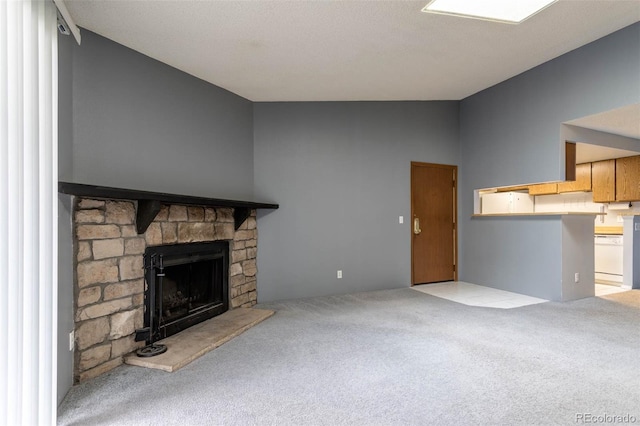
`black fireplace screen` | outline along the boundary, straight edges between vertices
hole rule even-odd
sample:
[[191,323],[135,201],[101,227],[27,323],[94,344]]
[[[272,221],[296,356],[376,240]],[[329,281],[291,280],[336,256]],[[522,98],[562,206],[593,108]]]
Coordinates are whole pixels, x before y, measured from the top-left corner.
[[137,330],[136,340],[145,340],[148,344],[177,333],[193,325],[220,314],[228,310],[228,242],[224,241],[173,245],[150,247],[145,251],[146,286],[145,291],[145,329]]

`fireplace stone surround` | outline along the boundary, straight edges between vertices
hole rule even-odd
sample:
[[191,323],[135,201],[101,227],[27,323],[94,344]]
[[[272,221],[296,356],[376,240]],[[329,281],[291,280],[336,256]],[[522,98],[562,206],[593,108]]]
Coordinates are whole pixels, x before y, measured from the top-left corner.
[[256,304],[257,298],[257,225],[255,208],[248,209],[242,216],[249,216],[239,225],[234,208],[175,204],[163,204],[142,235],[136,231],[139,201],[97,198],[76,196],[74,200],[73,218],[74,238],[74,284],[75,328],[74,379],[76,383],[98,376],[122,364],[124,356],[145,344],[134,340],[135,330],[143,327],[145,285],[143,263],[144,250],[150,246],[225,240],[229,242],[230,261],[228,282],[229,308],[250,307]]

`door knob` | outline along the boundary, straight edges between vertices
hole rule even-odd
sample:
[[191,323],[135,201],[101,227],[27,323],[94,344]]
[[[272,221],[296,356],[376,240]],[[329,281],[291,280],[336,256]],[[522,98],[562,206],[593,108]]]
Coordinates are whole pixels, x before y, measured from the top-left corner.
[[419,235],[421,232],[419,218],[415,216],[413,226],[413,231],[415,235]]

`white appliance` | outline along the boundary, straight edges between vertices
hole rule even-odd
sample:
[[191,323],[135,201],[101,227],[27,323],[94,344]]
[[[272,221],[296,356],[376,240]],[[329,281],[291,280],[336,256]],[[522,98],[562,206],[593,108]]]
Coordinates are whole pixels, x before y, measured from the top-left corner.
[[623,237],[620,235],[600,235],[596,234],[594,243],[595,255],[595,281],[602,283],[621,285],[623,280]]
[[534,213],[534,197],[526,193],[516,192],[510,191],[512,192],[504,192],[483,194],[481,197],[481,214],[487,214],[512,213]]

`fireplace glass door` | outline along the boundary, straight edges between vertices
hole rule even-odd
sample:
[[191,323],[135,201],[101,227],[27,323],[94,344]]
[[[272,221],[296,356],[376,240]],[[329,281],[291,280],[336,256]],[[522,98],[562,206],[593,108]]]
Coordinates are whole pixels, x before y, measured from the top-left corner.
[[228,310],[228,242],[217,242],[208,243],[186,244],[166,246],[149,247],[145,254],[145,259],[147,287],[145,293],[145,328],[149,327],[150,333],[148,343],[164,338]]

